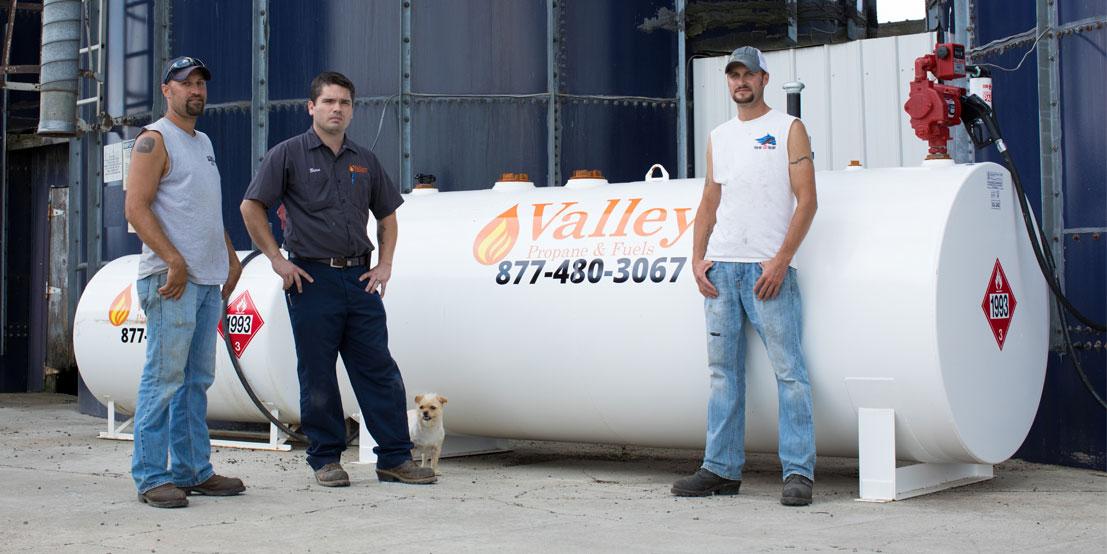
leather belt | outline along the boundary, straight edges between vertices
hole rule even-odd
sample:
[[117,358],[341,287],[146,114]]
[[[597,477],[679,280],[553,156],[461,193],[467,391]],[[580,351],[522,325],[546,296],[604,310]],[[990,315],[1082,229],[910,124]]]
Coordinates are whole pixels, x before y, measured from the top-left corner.
[[368,266],[368,255],[364,255],[353,257],[312,258],[293,255],[293,258],[319,263],[325,264],[333,268],[345,268],[359,266]]

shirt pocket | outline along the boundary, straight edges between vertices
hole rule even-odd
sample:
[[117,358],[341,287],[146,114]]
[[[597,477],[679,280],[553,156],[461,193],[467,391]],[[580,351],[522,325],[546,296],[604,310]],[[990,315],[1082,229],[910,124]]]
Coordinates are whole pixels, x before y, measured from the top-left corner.
[[334,205],[331,187],[328,183],[328,178],[325,172],[317,171],[298,177],[292,188],[299,203],[309,212],[318,212],[329,208]]
[[364,172],[350,171],[351,178],[349,179],[350,186],[348,198],[351,204],[357,209],[359,213],[368,213],[370,204],[371,192],[371,184],[368,172]]

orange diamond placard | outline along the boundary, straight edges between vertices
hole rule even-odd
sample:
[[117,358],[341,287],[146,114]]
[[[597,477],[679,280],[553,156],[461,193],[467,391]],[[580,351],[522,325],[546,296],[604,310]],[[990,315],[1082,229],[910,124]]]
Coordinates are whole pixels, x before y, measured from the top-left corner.
[[[237,297],[228,305],[227,318],[231,343],[236,357],[240,358],[250,342],[256,335],[265,322],[258,312],[249,292],[245,291]],[[219,336],[224,337],[223,321],[221,320],[218,326]]]
[[1001,351],[1007,338],[1007,334],[1017,302],[1004,273],[1001,263],[997,257],[981,306]]

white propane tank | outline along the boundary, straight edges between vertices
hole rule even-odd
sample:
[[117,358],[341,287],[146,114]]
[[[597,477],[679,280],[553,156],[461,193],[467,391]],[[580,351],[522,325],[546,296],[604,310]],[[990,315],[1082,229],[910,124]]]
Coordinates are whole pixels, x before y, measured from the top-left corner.
[[[449,397],[448,432],[488,437],[702,448],[705,439],[708,380],[703,304],[689,266],[693,221],[702,190],[702,180],[685,179],[555,188],[503,187],[494,190],[408,195],[398,214],[401,231],[385,302],[389,316],[390,345],[411,395],[434,391]],[[945,463],[999,463],[1019,448],[1035,416],[1044,380],[1048,340],[1047,292],[1025,233],[1009,174],[997,164],[927,163],[917,168],[861,169],[816,173],[820,209],[796,258],[804,312],[804,347],[814,399],[817,449],[821,455],[858,455],[857,409],[894,408],[897,460]],[[123,258],[100,271],[87,288],[76,317],[75,348],[85,382],[98,397],[133,398],[141,369],[142,349],[124,340],[110,319],[111,300],[134,281],[134,260]],[[264,259],[248,265],[233,298],[249,292],[264,322],[242,353],[243,369],[260,396],[294,421],[298,410],[294,352],[280,282]],[[751,329],[747,370],[747,450],[774,453],[777,440],[777,388],[762,344]],[[209,419],[259,420],[221,353],[220,375],[210,394]],[[357,412],[347,381],[343,390],[346,413]]]
[[[82,294],[74,317],[74,350],[81,376],[89,390],[103,403],[114,400],[116,411],[133,415],[146,352],[146,319],[138,298],[136,282],[139,255],[117,258],[97,272]],[[243,371],[256,395],[286,423],[299,423],[299,390],[294,343],[280,279],[273,272],[266,258],[262,257],[246,265],[237,287],[229,300],[228,311],[231,316],[231,337]],[[218,421],[269,422],[252,402],[238,379],[221,335],[216,347],[216,371],[214,383],[208,391],[208,419]],[[345,368],[338,373],[344,412],[348,416],[359,412]],[[239,257],[244,258],[248,253],[239,251]]]

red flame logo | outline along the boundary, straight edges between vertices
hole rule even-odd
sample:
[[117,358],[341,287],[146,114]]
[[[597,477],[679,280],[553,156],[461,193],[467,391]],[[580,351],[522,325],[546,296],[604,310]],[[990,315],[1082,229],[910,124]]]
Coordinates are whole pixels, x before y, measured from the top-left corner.
[[129,316],[132,302],[131,298],[130,291],[132,285],[128,285],[112,302],[108,313],[108,317],[113,326],[119,326],[123,324]]
[[476,236],[473,246],[473,255],[478,262],[484,265],[492,265],[503,259],[510,251],[517,241],[519,230],[519,226],[517,213],[518,203],[489,222]]

